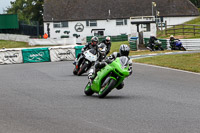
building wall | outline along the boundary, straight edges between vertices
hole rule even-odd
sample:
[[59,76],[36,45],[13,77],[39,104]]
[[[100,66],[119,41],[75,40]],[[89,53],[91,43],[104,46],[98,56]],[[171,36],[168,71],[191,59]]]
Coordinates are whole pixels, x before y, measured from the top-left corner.
[[[65,32],[63,31],[70,31],[69,36],[69,37],[73,37],[73,34],[77,34],[81,36],[77,39],[77,43],[85,43],[86,41],[86,36],[92,36],[95,34],[91,32],[93,28],[94,29],[105,29],[104,32],[104,36],[113,36],[122,34],[126,34],[130,36],[138,37],[137,28],[137,26],[131,24],[129,19],[127,19],[127,25],[116,25],[116,20],[98,20],[97,22],[97,26],[91,26],[93,27],[87,26],[86,25],[86,21],[69,21],[68,23],[68,27],[64,28],[54,28],[53,26],[53,22],[45,22],[44,25],[44,32],[47,33],[47,23],[49,23],[50,33],[50,38],[60,38],[62,34],[63,35],[68,35],[63,33]],[[170,25],[180,24],[193,19],[197,17],[165,17],[163,18],[164,22],[167,21],[167,24]],[[141,25],[139,27],[140,32],[143,31],[143,37],[149,37],[151,34],[156,35],[156,26],[155,24],[151,24],[151,31],[146,32],[144,27],[143,29]],[[82,32],[78,32],[75,30],[75,26],[78,22],[79,23],[83,24],[84,28],[84,29]],[[57,30],[60,30],[60,33],[56,33]]]
[[[72,37],[74,33],[75,34],[81,35],[79,36],[81,37],[77,39],[77,43],[86,41],[85,40],[85,37],[88,36],[92,36],[95,34],[91,32],[93,28],[94,29],[105,29],[104,32],[104,36],[109,36],[107,35],[114,36],[124,34],[126,34],[130,36],[139,36],[135,33],[137,33],[137,26],[131,24],[129,19],[127,19],[127,25],[116,25],[116,20],[98,20],[97,22],[97,26],[91,26],[93,27],[86,26],[86,21],[72,21],[68,22],[68,27],[66,28],[53,28],[53,22],[45,22],[44,25],[44,32],[47,33],[47,23],[49,23],[50,33],[50,38],[60,38],[62,34],[63,35],[68,35],[63,33],[65,32],[63,31],[70,31],[69,36]],[[83,24],[84,28],[85,29],[81,32],[76,32],[75,27],[75,26],[78,22],[79,23]],[[151,26],[151,29],[155,35],[156,32],[155,29],[156,28],[155,26]],[[146,30],[140,26],[140,31]],[[60,33],[56,33],[57,30],[60,30]]]
[[163,20],[164,22],[167,21],[167,25],[175,25],[184,23],[193,19],[198,18],[196,17],[164,17]]

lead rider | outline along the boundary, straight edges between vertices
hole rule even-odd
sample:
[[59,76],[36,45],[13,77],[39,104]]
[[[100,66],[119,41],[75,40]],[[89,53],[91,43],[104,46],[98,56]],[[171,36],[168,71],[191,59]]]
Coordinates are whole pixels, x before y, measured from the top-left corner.
[[[94,69],[90,69],[88,76],[88,77],[92,82],[93,80],[97,76],[97,72],[107,65],[108,64],[112,63],[112,61],[113,61],[118,57],[124,56],[128,57],[129,61],[128,60],[129,70],[128,68],[130,75],[129,73],[129,77],[132,73],[132,62],[128,56],[130,51],[130,49],[128,45],[123,44],[120,46],[119,53],[117,52],[115,52],[108,57],[104,61],[100,62],[99,61],[96,65],[95,63],[95,67]],[[117,88],[118,89],[122,89],[124,85],[123,81]]]

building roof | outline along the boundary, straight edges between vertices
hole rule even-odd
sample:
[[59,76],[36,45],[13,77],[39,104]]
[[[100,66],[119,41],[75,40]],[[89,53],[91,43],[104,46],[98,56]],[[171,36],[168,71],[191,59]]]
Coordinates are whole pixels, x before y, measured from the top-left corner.
[[154,9],[154,11],[157,10],[160,12],[160,16],[170,17],[183,16],[198,16],[199,12],[197,8],[188,0],[43,0],[45,1],[44,6],[44,21],[66,21],[87,20],[98,20],[113,19],[117,19],[128,18],[134,16],[151,16],[152,14],[152,1],[155,1],[157,5]]

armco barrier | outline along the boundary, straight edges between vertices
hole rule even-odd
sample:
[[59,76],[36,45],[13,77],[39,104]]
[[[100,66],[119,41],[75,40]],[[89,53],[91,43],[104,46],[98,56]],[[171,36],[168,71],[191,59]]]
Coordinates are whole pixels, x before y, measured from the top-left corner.
[[15,48],[17,49],[1,49],[0,52],[0,64],[14,64],[23,63],[23,61],[21,49],[17,48],[19,49]]
[[74,46],[62,46],[58,47],[51,47],[49,48],[50,56],[52,62],[59,61],[64,61],[75,60],[75,51]]
[[9,40],[16,41],[25,42],[29,42],[29,40],[30,36],[24,35],[8,34],[0,34],[0,40]]
[[44,62],[48,62],[53,61],[51,62],[58,61],[65,61],[74,60],[76,57],[81,51],[81,49],[85,46],[83,45],[69,45],[67,46],[58,46],[42,48],[25,48],[7,49],[1,49],[0,52],[0,64],[10,64],[23,63],[27,63]]
[[[187,49],[185,50],[200,50],[200,39],[180,39],[180,40],[185,48]],[[168,49],[171,49],[169,48],[170,46],[169,39],[167,39]]]

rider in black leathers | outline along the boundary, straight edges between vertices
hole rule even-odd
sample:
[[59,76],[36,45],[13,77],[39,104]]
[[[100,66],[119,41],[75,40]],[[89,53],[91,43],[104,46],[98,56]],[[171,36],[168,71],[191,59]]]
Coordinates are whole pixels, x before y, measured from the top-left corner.
[[153,35],[150,36],[149,44],[147,48],[153,51],[155,50],[154,47],[155,41],[158,40],[154,35]]
[[[82,48],[82,52],[78,54],[76,59],[75,60],[73,64],[75,65],[79,64],[77,62],[79,58],[81,55],[81,53],[82,55],[84,51],[91,49],[95,49],[97,52],[98,48],[98,44],[99,40],[98,37],[95,36],[91,38],[91,42],[86,45]],[[78,65],[78,67],[79,67],[79,66]]]
[[107,50],[106,55],[110,52],[111,46],[111,39],[108,35],[105,40],[102,41],[102,43],[103,43],[107,46]]

